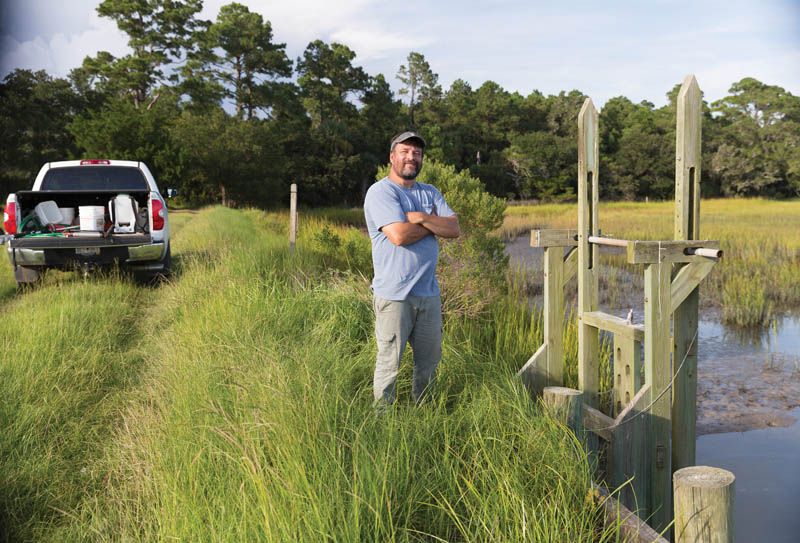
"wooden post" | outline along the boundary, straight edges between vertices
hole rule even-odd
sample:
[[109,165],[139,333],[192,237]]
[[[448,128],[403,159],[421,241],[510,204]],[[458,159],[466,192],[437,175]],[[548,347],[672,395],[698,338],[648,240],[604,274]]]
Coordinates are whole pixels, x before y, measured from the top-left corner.
[[[672,470],[678,470],[695,464],[696,448],[696,374],[697,370],[699,287],[696,287],[674,313],[673,371],[676,371],[673,391],[672,422]],[[700,90],[694,75],[685,78],[677,99],[675,225],[674,240],[699,240],[700,183],[701,171],[701,130],[702,106]],[[677,263],[673,274],[678,274],[683,266]]]
[[297,228],[297,185],[293,183],[290,188],[290,223],[289,234],[290,252],[294,252],[296,242]]
[[644,303],[645,317],[645,381],[650,387],[646,405],[650,405],[648,446],[646,450],[650,465],[650,495],[648,511],[651,515],[651,525],[658,531],[665,529],[672,520],[671,437],[671,395],[669,389],[672,379],[670,330],[671,300],[671,263],[667,261],[647,265],[645,269]]
[[546,387],[543,391],[543,401],[550,416],[562,422],[572,429],[579,437],[583,432],[583,425],[582,408],[584,394],[580,391],[563,387]]
[[734,539],[734,511],[735,479],[734,474],[724,469],[702,466],[694,466],[677,470],[674,475],[675,523],[674,529],[676,543],[732,543]]
[[556,246],[544,248],[544,342],[547,346],[546,359],[546,386],[558,386],[563,385],[563,370],[564,356],[563,341],[565,310],[564,297],[564,264],[563,247]]
[[586,98],[578,117],[578,316],[579,320],[578,335],[578,372],[579,388],[584,392],[586,404],[598,408],[599,378],[599,330],[592,326],[584,324],[581,319],[583,313],[595,311],[598,305],[598,276],[597,272],[599,252],[597,246],[589,243],[589,236],[598,236],[598,155],[599,151],[598,122],[598,113],[590,98]]

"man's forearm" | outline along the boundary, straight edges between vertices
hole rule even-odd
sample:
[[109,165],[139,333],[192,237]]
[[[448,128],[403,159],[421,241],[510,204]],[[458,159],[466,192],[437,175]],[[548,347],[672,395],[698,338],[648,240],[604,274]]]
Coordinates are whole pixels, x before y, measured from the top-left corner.
[[401,246],[412,244],[420,240],[429,235],[432,235],[432,231],[419,224],[415,224],[408,222],[402,223],[395,223],[383,228],[383,232],[392,243],[396,245]]
[[434,234],[440,237],[449,238],[457,238],[460,234],[460,228],[457,216],[442,217],[435,215],[426,215],[420,224]]

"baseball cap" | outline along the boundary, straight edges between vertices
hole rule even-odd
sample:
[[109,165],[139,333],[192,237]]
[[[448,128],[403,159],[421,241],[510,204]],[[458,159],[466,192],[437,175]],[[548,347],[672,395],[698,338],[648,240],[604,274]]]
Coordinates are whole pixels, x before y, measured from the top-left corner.
[[406,131],[394,137],[391,141],[390,148],[390,153],[396,144],[405,142],[413,139],[417,140],[420,146],[424,149],[426,145],[425,141],[420,135],[415,132],[411,131]]

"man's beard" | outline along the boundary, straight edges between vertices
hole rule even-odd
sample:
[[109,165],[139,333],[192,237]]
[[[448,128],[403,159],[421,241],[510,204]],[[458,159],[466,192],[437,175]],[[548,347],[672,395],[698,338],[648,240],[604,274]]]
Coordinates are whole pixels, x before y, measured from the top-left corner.
[[[415,163],[411,164],[404,164],[400,172],[399,173],[401,178],[405,180],[414,180],[418,175],[421,169],[421,165]],[[412,172],[406,173],[406,166],[414,167]]]

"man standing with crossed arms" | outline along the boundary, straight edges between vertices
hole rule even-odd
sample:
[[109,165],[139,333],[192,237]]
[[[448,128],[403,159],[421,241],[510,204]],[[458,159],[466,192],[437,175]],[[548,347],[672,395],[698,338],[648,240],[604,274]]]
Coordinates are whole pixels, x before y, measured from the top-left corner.
[[435,187],[415,181],[422,167],[425,140],[415,132],[404,132],[392,139],[390,146],[390,174],[372,185],[366,195],[364,210],[372,247],[374,274],[372,285],[376,323],[375,328],[378,350],[373,384],[375,403],[394,403],[396,395],[396,382],[401,358],[407,342],[411,344],[414,357],[412,396],[417,403],[423,399],[432,384],[441,356],[442,322],[440,292],[435,273],[438,256],[438,237],[455,238],[460,235],[458,218]]

